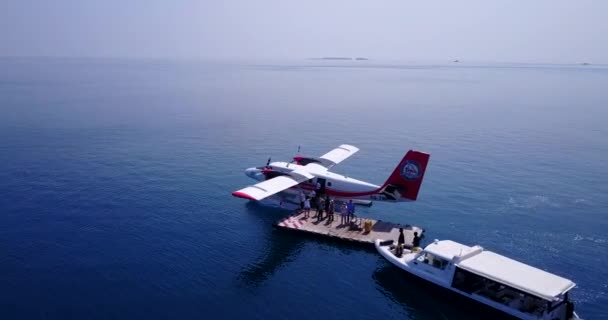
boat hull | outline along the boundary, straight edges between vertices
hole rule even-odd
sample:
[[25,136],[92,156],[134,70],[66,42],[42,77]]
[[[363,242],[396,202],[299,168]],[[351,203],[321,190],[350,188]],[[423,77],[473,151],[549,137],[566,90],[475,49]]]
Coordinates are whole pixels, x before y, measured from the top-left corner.
[[458,293],[429,281],[422,278],[392,264],[395,268],[399,269],[400,273],[410,282],[416,283],[416,286],[420,285],[431,291],[436,295],[442,298],[443,300],[452,304],[462,306],[462,309],[467,310],[474,310],[475,319],[515,320],[519,318],[513,316],[474,300],[468,298]]
[[[531,316],[523,318],[510,314],[507,312],[486,304],[468,295],[455,290],[451,289],[448,284],[442,284],[422,277],[408,269],[408,267],[399,262],[386,246],[380,246],[381,240],[376,240],[375,245],[378,252],[395,267],[397,267],[406,278],[426,287],[444,297],[449,296],[449,301],[461,305],[465,305],[475,311],[475,314],[478,314],[478,319],[512,319],[541,320],[545,318]],[[575,315],[574,320],[579,318]]]

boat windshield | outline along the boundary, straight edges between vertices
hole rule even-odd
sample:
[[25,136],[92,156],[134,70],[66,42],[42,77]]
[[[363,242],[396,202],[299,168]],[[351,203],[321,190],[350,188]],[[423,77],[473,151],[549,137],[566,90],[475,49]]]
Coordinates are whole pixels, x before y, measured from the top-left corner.
[[422,252],[420,253],[416,259],[420,262],[434,267],[442,270],[445,269],[449,262],[428,252]]

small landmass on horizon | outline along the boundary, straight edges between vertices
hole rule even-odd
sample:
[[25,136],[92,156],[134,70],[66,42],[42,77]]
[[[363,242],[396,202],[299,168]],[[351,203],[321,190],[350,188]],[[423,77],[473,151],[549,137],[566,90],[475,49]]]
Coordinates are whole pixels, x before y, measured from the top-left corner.
[[348,57],[333,57],[329,56],[331,57],[310,58],[310,60],[346,60],[353,61],[351,60],[361,61],[370,60],[369,58],[361,57],[354,57],[356,58]]

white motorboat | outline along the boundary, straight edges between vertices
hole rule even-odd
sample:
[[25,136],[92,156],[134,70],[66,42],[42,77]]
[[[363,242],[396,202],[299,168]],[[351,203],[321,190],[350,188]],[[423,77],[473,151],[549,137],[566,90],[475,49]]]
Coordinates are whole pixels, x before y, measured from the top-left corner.
[[574,305],[570,300],[567,292],[576,286],[572,281],[487,250],[478,245],[470,247],[450,240],[435,241],[424,248],[404,249],[401,256],[395,256],[395,246],[392,240],[385,241],[378,239],[375,243],[376,248],[381,255],[394,265],[419,278],[463,297],[472,302],[480,303],[491,308],[483,308],[500,315],[529,320],[568,320],[581,319],[574,311]]

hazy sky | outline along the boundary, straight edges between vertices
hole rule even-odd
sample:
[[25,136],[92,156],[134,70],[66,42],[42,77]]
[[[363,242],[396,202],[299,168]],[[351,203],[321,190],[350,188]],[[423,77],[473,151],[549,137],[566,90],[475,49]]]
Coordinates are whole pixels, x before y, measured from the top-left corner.
[[320,0],[293,1],[285,0],[221,0],[213,1],[177,0],[0,0],[0,56],[87,56],[197,58],[302,58],[326,56],[362,56],[378,59],[450,61],[454,59],[483,61],[546,62],[579,62],[608,63],[608,0],[424,0],[370,0],[366,1]]

